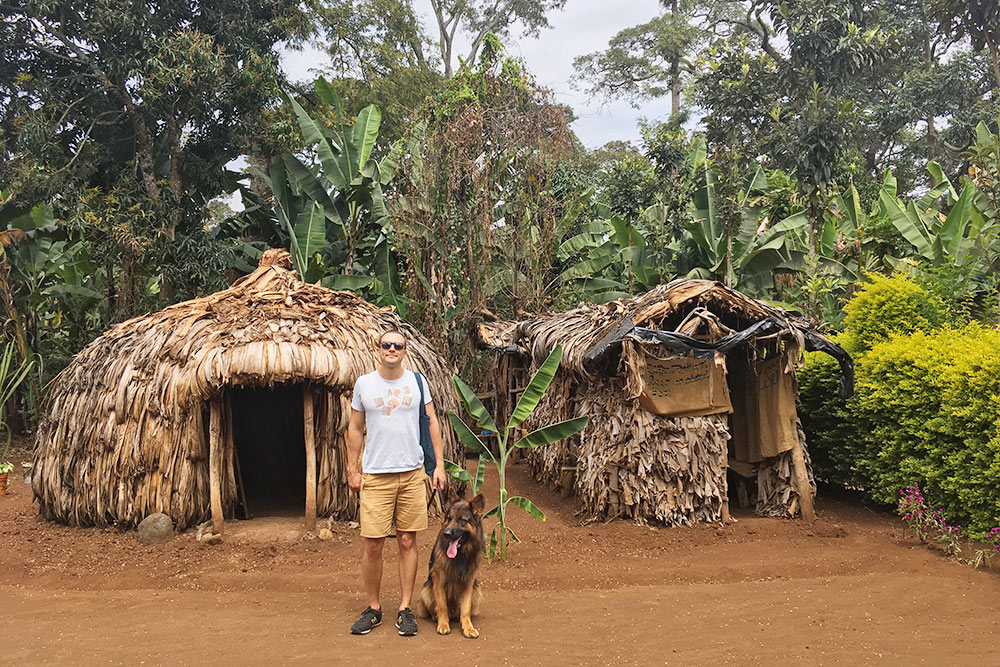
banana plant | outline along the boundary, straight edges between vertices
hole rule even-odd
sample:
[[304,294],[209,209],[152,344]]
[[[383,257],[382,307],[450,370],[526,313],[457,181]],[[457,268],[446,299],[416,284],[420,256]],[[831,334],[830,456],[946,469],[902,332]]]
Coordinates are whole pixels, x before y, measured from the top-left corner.
[[644,236],[635,225],[618,216],[588,221],[579,232],[561,243],[556,254],[558,260],[569,266],[560,273],[558,281],[565,285],[573,283],[583,288],[596,303],[603,303],[641,291],[646,291],[659,284],[663,267],[657,266]]
[[371,158],[380,132],[381,112],[377,106],[371,105],[362,110],[352,124],[344,120],[343,105],[329,82],[320,77],[314,84],[319,100],[333,109],[336,122],[331,128],[308,113],[293,96],[285,94],[284,99],[297,121],[311,158],[287,153],[273,160],[268,175],[261,174],[273,192],[275,216],[287,237],[295,268],[307,282],[321,280],[324,286],[338,289],[367,290],[381,303],[392,305],[405,316],[406,304],[400,288],[395,254],[392,249],[392,225],[386,207],[383,189],[393,178],[407,152],[415,150],[414,133],[396,143],[382,161]]
[[[895,180],[888,174],[879,193],[879,208],[902,236],[913,248],[917,256],[935,266],[947,263],[963,266],[974,260],[972,250],[975,246],[977,237],[985,230],[988,220],[975,205],[979,190],[973,182],[967,182],[955,198],[955,188],[943,175],[938,165],[932,162],[929,168],[933,175],[936,171],[943,180],[919,199],[904,202],[897,194]],[[950,209],[946,214],[936,207],[936,203],[944,194],[948,194]]]
[[507,523],[507,506],[512,505],[525,511],[535,519],[545,521],[545,515],[531,500],[522,496],[510,496],[506,488],[506,467],[513,448],[532,449],[553,443],[573,435],[585,428],[589,421],[587,416],[563,421],[534,430],[508,446],[510,436],[533,412],[557,371],[562,357],[562,346],[556,346],[536,372],[522,394],[502,432],[497,427],[495,421],[469,386],[456,375],[452,379],[465,411],[473,421],[477,429],[496,433],[498,438],[498,455],[494,454],[471,428],[454,412],[449,412],[449,421],[463,444],[479,456],[479,460],[475,477],[453,462],[445,461],[445,469],[453,478],[472,485],[473,494],[479,491],[483,483],[487,463],[492,464],[497,471],[499,479],[499,503],[483,515],[483,521],[496,516],[497,521],[491,531],[485,547],[487,557],[491,563],[498,553],[501,560],[506,562],[508,558],[508,541],[520,541]]
[[[736,287],[760,290],[772,283],[772,271],[791,259],[786,235],[806,228],[808,220],[802,212],[795,213],[761,231],[762,220],[760,210],[753,203],[753,195],[766,187],[766,176],[760,167],[739,192],[737,204],[741,212],[741,222],[735,234],[727,234],[718,215],[718,205],[716,199],[716,175],[710,164],[703,165],[704,183],[695,193],[692,204],[692,221],[677,244],[678,256],[677,267],[680,274],[695,278],[722,280]],[[727,258],[730,266],[727,271]]]

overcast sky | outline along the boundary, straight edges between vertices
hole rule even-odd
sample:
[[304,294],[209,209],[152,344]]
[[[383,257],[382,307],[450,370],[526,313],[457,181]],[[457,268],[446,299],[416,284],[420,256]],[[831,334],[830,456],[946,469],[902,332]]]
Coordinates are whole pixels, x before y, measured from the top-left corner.
[[[638,140],[638,135],[637,118],[666,119],[669,109],[669,100],[664,98],[647,102],[637,110],[624,102],[593,99],[582,90],[576,90],[570,84],[574,57],[606,48],[609,39],[623,28],[646,22],[660,12],[658,0],[626,0],[622,2],[603,0],[569,0],[564,11],[551,13],[549,17],[552,29],[543,31],[538,39],[522,38],[508,45],[509,54],[523,58],[529,70],[540,83],[553,91],[558,101],[569,105],[578,117],[571,128],[588,148],[596,148],[612,140]],[[321,55],[312,50],[299,53],[286,53],[283,59],[286,70],[293,79],[308,79],[311,75],[308,70],[322,66]],[[428,34],[436,37],[437,31],[428,0],[414,0],[414,5],[423,15]],[[468,49],[457,49],[460,54]]]

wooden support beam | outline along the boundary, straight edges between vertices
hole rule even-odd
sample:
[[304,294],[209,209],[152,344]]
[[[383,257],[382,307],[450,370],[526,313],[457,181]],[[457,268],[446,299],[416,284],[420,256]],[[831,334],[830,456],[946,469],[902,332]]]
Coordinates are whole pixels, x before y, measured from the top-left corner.
[[308,386],[303,386],[303,419],[306,461],[306,477],[305,526],[307,530],[315,530],[317,522],[317,466],[315,440],[313,395]]
[[802,518],[810,521],[815,519],[814,500],[802,449],[800,438],[796,438],[791,451],[794,478],[799,497],[800,506]]
[[220,396],[210,399],[209,457],[210,487],[210,498],[213,532],[221,535],[224,519],[223,514],[221,485],[223,453],[224,444],[222,440],[222,401]]

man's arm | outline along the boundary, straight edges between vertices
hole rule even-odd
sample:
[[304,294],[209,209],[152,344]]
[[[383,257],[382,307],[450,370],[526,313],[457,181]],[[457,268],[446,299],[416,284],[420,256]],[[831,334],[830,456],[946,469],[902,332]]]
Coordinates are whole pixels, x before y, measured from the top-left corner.
[[437,416],[433,401],[425,405],[429,419],[429,429],[436,461],[436,465],[432,477],[432,486],[440,490],[444,489],[446,482],[446,477],[444,467],[444,461],[443,442],[440,425]]
[[353,490],[359,491],[361,486],[361,475],[358,469],[358,462],[362,446],[365,423],[365,415],[364,411],[352,408],[351,416],[349,422],[346,435],[347,451],[347,474],[349,487]]

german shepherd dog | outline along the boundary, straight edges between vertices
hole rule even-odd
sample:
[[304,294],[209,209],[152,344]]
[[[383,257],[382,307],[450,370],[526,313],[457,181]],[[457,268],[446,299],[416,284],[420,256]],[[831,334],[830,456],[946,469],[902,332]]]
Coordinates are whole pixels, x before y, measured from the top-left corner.
[[437,537],[430,557],[428,578],[423,587],[417,606],[417,612],[428,618],[437,618],[437,634],[450,634],[450,618],[460,619],[463,636],[467,638],[478,638],[479,631],[472,625],[471,616],[478,613],[481,594],[476,576],[480,563],[484,542],[482,523],[482,513],[485,501],[482,493],[477,494],[470,502],[464,499],[464,489],[461,495],[450,486],[446,500],[448,505],[440,532]]

